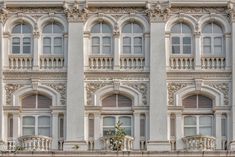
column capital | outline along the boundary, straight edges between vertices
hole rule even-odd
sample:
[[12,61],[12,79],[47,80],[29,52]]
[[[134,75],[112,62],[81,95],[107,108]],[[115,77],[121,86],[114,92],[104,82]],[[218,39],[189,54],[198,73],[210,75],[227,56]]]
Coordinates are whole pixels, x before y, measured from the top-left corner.
[[64,6],[63,4],[65,14],[66,14],[68,21],[69,22],[73,23],[78,22],[82,22],[86,21],[86,20],[88,16],[88,12],[86,8],[86,4],[84,0],[84,2],[75,1],[74,3],[66,2],[64,2]]
[[166,22],[170,16],[170,5],[169,1],[162,2],[156,1],[158,2],[147,2],[146,6],[147,10],[145,11],[149,17],[150,21],[151,22],[153,23]]
[[0,23],[4,23],[7,19],[9,11],[6,9],[6,5],[3,1],[3,3],[0,3]]

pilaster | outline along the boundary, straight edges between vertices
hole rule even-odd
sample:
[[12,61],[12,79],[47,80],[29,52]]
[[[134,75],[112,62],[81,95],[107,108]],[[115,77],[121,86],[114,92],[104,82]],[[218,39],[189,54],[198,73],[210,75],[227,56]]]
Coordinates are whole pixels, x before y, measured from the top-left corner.
[[193,48],[191,49],[196,51],[195,52],[193,51],[191,52],[194,52],[194,59],[195,63],[194,62],[195,66],[194,64],[195,67],[195,70],[200,70],[201,68],[201,59],[202,55],[201,51],[202,52],[201,48],[201,44],[200,40],[201,42],[201,37],[200,32],[196,32],[194,33],[195,41],[195,46],[194,50]]
[[115,31],[113,37],[114,35],[114,49],[113,47],[114,51],[114,56],[113,54],[114,60],[114,70],[119,70],[120,68],[120,54],[121,56],[120,47],[120,35],[119,31]]
[[39,48],[39,39],[40,35],[38,30],[35,30],[33,33],[33,48],[32,52],[33,58],[33,68],[34,70],[38,70],[40,66],[40,58],[39,51],[40,53]]
[[135,136],[134,141],[134,149],[138,150],[139,148],[140,150],[140,113],[136,112],[134,114],[134,138]]
[[221,147],[221,142],[222,138],[221,140],[222,135],[221,132],[221,123],[222,113],[218,112],[215,112],[215,124],[216,122],[215,126],[216,130],[215,129],[216,143],[216,149],[220,149],[219,150],[223,147]]
[[58,134],[59,136],[58,128],[59,130],[58,125],[59,124],[58,117],[59,113],[57,112],[53,112],[52,115],[52,149],[58,149]]

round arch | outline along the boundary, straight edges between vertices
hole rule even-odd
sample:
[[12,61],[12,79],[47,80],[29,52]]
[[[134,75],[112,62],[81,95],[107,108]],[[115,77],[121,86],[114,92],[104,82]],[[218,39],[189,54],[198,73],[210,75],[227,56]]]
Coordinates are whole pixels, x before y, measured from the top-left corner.
[[130,87],[124,85],[120,85],[120,86],[117,91],[117,89],[115,89],[113,85],[108,85],[110,86],[106,86],[96,91],[93,96],[94,104],[94,106],[101,106],[102,102],[101,104],[102,99],[109,95],[116,93],[122,94],[122,95],[126,96],[132,100],[133,104],[133,106],[138,106],[142,105],[142,97],[141,93],[140,93],[136,90]]
[[182,100],[187,97],[194,94],[201,94],[208,97],[213,100],[213,106],[220,106],[224,105],[224,94],[219,91],[216,89],[209,86],[205,85],[202,86],[200,91],[196,90],[196,87],[194,85],[190,85],[190,86],[185,87],[176,92],[174,95],[176,106],[182,106]]
[[41,32],[42,30],[47,23],[48,25],[48,22],[54,21],[60,23],[63,27],[64,32],[68,32],[68,25],[65,18],[63,16],[59,15],[55,15],[51,16],[50,15],[47,15],[40,17],[38,23],[38,27]]
[[84,26],[84,32],[90,32],[91,29],[97,22],[102,21],[103,21],[110,25],[113,30],[115,26],[115,19],[112,17],[108,15],[103,15],[102,13],[102,16],[98,15],[94,15],[90,17],[87,21]]
[[176,24],[180,22],[184,23],[190,26],[190,27],[193,33],[196,30],[197,26],[197,20],[193,17],[189,15],[184,14],[180,14],[180,16],[176,15],[171,17],[170,18],[166,24],[165,29],[166,32],[171,32],[171,28]]
[[202,33],[202,30],[206,24],[210,22],[214,22],[221,26],[223,30],[224,33],[229,33],[231,32],[231,28],[229,23],[227,19],[221,15],[215,14],[211,14],[209,15],[205,15],[200,18],[198,24],[199,22],[199,29]]
[[21,98],[23,98],[25,96],[29,94],[38,93],[39,93],[48,97],[51,98],[52,102],[52,106],[58,106],[59,103],[60,105],[60,94],[58,92],[51,88],[47,86],[41,85],[39,85],[36,91],[34,88],[33,90],[32,86],[25,86],[19,89],[13,93],[13,98],[12,96],[13,101],[11,102],[13,102],[13,106],[21,106]]
[[5,24],[4,28],[4,32],[11,32],[12,29],[16,24],[24,22],[29,24],[30,26],[31,24],[32,30],[36,30],[34,29],[37,28],[37,24],[35,20],[31,17],[29,15],[25,15],[25,14],[20,17],[16,15],[9,18],[8,19]]
[[122,16],[117,23],[118,23],[118,25],[120,29],[121,30],[124,26],[126,24],[131,20],[135,22],[136,22],[141,25],[144,31],[144,33],[148,33],[150,32],[150,28],[149,23],[143,16],[139,15],[135,15],[129,16],[131,15],[124,15],[126,16]]

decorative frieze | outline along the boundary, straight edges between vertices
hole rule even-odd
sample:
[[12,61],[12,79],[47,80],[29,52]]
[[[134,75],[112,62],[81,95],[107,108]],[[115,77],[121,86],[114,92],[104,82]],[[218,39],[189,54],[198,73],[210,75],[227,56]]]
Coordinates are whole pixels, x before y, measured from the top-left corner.
[[88,16],[87,11],[85,7],[85,3],[83,2],[74,1],[76,2],[72,3],[65,2],[63,8],[64,6],[64,11],[67,16],[69,22],[82,22],[86,21],[87,17]]
[[159,1],[155,2],[147,3],[147,8],[146,12],[149,17],[151,22],[163,22],[167,21],[168,17],[169,19],[170,13],[170,4],[167,0],[167,2],[162,2]]
[[202,14],[203,15],[212,13],[221,14],[226,14],[227,8],[223,7],[171,7],[170,12],[171,10],[171,14],[176,14],[180,13],[189,14],[194,14],[198,15]]
[[24,86],[21,84],[7,84],[5,85],[6,97],[6,105],[12,105],[12,94],[17,90],[22,87]]
[[174,94],[179,90],[187,86],[187,84],[185,83],[168,83],[168,104],[169,106],[173,106],[175,102],[174,101]]
[[57,91],[60,95],[60,102],[61,104],[59,105],[66,105],[66,96],[67,98],[66,93],[66,84],[62,83],[57,83],[59,84],[53,83],[48,84],[50,83],[45,83],[47,84],[43,84],[50,87]]
[[223,93],[224,97],[224,105],[229,105],[229,84],[227,83],[216,83],[213,82],[206,84],[218,90],[222,93]]

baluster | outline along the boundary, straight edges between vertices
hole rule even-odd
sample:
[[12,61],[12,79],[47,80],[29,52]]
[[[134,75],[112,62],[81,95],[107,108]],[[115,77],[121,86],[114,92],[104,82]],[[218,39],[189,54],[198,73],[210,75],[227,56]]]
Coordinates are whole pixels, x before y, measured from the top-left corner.
[[174,58],[170,58],[170,68],[173,69],[174,69],[174,65],[173,62]]
[[215,58],[211,58],[211,62],[212,62],[211,64],[212,66],[211,65],[212,69],[215,69]]
[[11,60],[10,65],[11,69],[14,69],[14,58],[10,58],[10,62]]
[[176,69],[179,69],[179,58],[176,58]]

